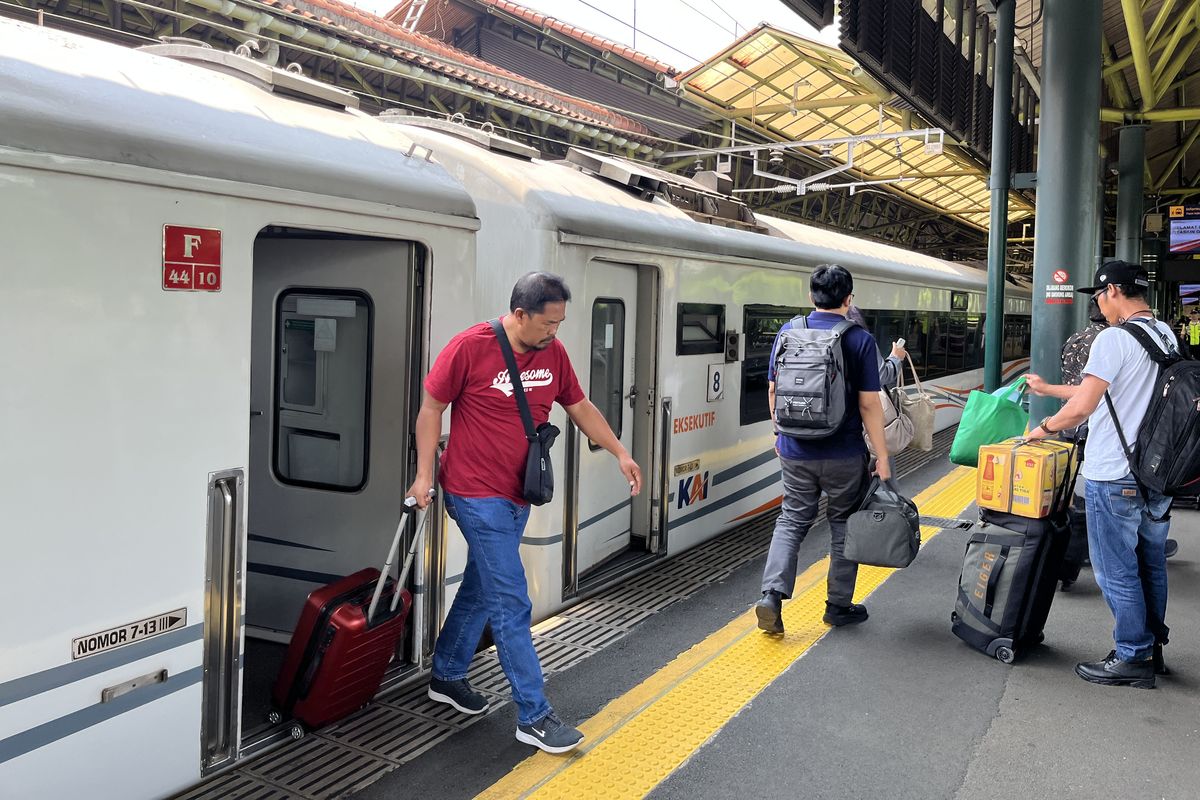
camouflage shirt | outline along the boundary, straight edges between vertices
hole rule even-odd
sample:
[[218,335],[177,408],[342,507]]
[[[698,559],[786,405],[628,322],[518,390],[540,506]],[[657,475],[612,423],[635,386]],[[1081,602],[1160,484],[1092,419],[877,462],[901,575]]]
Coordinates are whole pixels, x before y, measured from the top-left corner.
[[1091,322],[1087,327],[1071,335],[1067,340],[1062,349],[1062,370],[1064,385],[1078,385],[1082,383],[1084,369],[1087,363],[1092,345],[1097,335],[1109,326],[1104,323]]

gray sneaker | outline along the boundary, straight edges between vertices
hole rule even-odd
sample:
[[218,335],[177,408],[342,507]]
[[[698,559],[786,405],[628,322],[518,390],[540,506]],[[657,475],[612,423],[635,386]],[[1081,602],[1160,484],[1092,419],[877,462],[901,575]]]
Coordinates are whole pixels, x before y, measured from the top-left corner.
[[466,678],[455,681],[444,681],[431,676],[428,692],[428,697],[433,700],[453,707],[463,714],[476,715],[484,713],[489,709],[489,703],[484,695],[473,690]]
[[578,730],[562,722],[554,713],[551,712],[531,725],[518,725],[515,736],[518,741],[537,747],[548,753],[559,754],[574,750],[584,739],[584,735]]

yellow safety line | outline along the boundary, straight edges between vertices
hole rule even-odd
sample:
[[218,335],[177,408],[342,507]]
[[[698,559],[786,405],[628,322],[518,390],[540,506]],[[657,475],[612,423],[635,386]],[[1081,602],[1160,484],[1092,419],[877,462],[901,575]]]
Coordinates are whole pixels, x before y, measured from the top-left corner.
[[[792,599],[784,605],[785,636],[779,637],[761,635],[751,609],[685,652],[580,726],[587,738],[584,746],[567,757],[537,753],[516,766],[509,774],[480,794],[479,798],[642,798],[690,757],[744,707],[831,629],[821,621],[826,597],[824,582],[828,567],[828,557],[808,568],[799,578]],[[913,498],[925,516],[957,517],[975,498],[975,469],[958,468]],[[863,566],[858,573],[856,600],[866,598],[896,570]],[[926,542],[940,531],[936,527],[921,527]]]

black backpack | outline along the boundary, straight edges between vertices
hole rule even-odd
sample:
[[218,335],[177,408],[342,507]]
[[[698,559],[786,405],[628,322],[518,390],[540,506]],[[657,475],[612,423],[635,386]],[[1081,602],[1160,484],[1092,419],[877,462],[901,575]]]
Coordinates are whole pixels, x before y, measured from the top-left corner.
[[798,439],[818,439],[830,436],[840,428],[846,417],[849,393],[842,340],[846,331],[857,324],[850,320],[839,321],[832,329],[810,329],[804,316],[798,316],[792,320],[793,326],[780,333],[775,358],[775,421],[779,433]]
[[1158,366],[1154,392],[1133,444],[1128,443],[1109,393],[1105,392],[1105,399],[1123,449],[1127,455],[1132,473],[1144,495],[1147,488],[1167,496],[1200,494],[1200,361],[1183,358],[1173,346],[1165,353],[1155,341],[1155,334],[1160,333],[1139,321],[1131,320],[1119,326],[1133,336]]

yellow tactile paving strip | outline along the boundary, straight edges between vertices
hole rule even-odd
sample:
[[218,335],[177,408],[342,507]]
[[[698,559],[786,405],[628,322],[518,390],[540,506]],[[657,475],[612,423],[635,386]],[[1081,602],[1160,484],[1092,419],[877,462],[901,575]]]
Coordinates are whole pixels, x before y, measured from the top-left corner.
[[[827,558],[811,566],[798,579],[793,599],[785,604],[783,614],[787,633],[779,638],[760,634],[752,609],[684,653],[580,726],[587,738],[581,749],[566,757],[539,753],[529,758],[478,797],[483,798],[642,798],[688,759],[745,706],[831,629],[820,620],[824,612]],[[955,517],[975,500],[975,470],[959,467],[913,498],[924,516]],[[895,570],[865,566],[859,570],[856,601],[869,596]],[[940,531],[923,526],[923,537],[926,542]]]

